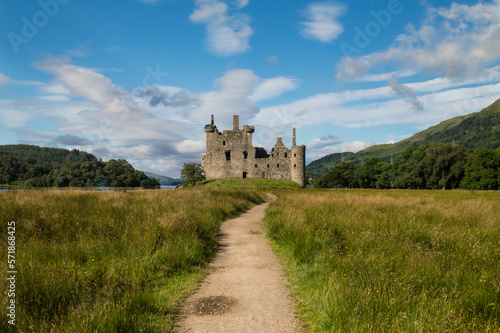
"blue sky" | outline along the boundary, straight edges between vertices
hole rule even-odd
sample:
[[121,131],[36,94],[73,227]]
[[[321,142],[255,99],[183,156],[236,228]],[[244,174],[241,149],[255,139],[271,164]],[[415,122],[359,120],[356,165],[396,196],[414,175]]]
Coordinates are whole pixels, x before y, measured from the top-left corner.
[[240,114],[240,124],[255,125],[254,145],[271,149],[279,136],[290,147],[292,127],[297,127],[297,143],[307,145],[307,162],[334,152],[357,151],[374,144],[395,142],[451,117],[478,111],[500,98],[500,0],[482,1],[355,0],[349,1],[175,0],[70,0],[0,1],[0,144],[28,144],[85,150],[105,159],[126,157],[137,169],[177,177],[184,162],[200,161],[205,149],[204,127],[213,113],[219,130],[232,128],[232,114]]

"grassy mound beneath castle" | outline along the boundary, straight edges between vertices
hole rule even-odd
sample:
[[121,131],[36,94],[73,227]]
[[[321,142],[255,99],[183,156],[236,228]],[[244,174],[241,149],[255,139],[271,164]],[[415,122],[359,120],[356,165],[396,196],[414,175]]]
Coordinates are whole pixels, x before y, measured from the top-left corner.
[[293,294],[299,308],[299,315],[309,332],[499,332],[500,325],[500,192],[440,191],[387,191],[365,190],[315,191],[305,190],[280,193],[279,198],[269,206],[265,219],[265,225],[274,248],[285,263]]
[[[14,191],[0,194],[0,219],[3,224],[0,246],[3,262],[7,265],[7,221],[15,221],[16,257],[16,332],[168,332],[172,330],[174,317],[179,313],[182,298],[194,289],[207,272],[205,265],[213,256],[217,248],[219,226],[223,221],[249,209],[252,205],[264,202],[264,197],[256,191],[235,189],[198,188],[173,191],[92,192],[72,191]],[[8,298],[0,298],[0,313],[6,327]],[[7,295],[8,283],[0,283],[0,294]]]
[[279,180],[256,178],[249,178],[245,179],[224,179],[212,180],[204,182],[203,186],[207,187],[224,188],[240,188],[261,190],[284,189],[301,189],[301,186],[293,181],[289,180]]

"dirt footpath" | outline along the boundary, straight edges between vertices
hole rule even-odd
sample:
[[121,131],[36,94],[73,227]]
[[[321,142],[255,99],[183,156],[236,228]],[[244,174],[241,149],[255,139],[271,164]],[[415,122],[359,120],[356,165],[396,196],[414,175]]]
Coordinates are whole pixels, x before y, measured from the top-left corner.
[[[180,327],[176,328],[176,332],[187,332],[191,333],[206,332],[270,332],[294,332],[299,331],[299,324],[294,315],[294,305],[290,298],[285,279],[283,275],[281,264],[272,251],[260,225],[268,204],[266,203],[255,207],[238,217],[225,222],[221,228],[221,244],[220,249],[214,261],[210,264],[211,272],[196,293],[189,297],[183,310],[184,316],[179,322]],[[275,196],[269,195],[274,200]]]

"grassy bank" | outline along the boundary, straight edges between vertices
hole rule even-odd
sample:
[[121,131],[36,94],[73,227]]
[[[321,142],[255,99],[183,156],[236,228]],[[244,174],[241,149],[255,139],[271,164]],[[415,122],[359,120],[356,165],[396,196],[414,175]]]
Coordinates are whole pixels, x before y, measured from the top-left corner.
[[278,200],[270,205],[264,222],[274,246],[286,265],[294,296],[298,304],[301,319],[311,332],[499,332],[500,325],[500,193],[459,191],[383,191],[369,190],[347,191],[307,191],[281,193]]
[[276,190],[295,189],[301,189],[301,186],[293,181],[289,180],[279,180],[254,178],[248,178],[246,179],[220,179],[207,181],[202,185],[206,187],[225,188],[237,188],[254,189],[268,191]]
[[[263,197],[256,192],[233,189],[222,190],[205,188],[175,191],[144,191],[93,193],[65,191],[16,191],[0,194],[0,220],[2,224],[0,239],[0,252],[5,271],[7,266],[7,221],[16,221],[16,332],[167,332],[171,330],[174,316],[178,313],[180,300],[195,287],[206,272],[204,266],[217,250],[217,234],[221,222],[246,210],[252,205],[263,201]],[[7,297],[2,297],[0,303],[1,327],[7,327]],[[7,283],[0,283],[0,294],[6,295]]]

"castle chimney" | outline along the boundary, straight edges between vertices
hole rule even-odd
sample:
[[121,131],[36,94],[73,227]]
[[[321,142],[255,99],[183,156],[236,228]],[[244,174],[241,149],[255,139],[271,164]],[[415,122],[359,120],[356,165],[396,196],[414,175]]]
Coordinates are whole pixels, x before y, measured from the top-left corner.
[[233,115],[233,130],[239,130],[239,115]]
[[214,123],[214,116],[215,115],[211,114],[211,124],[213,127]]
[[296,130],[297,129],[293,128],[293,133],[292,142],[292,146],[296,146]]

